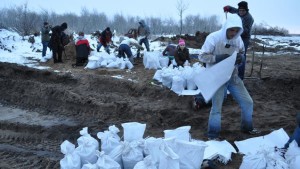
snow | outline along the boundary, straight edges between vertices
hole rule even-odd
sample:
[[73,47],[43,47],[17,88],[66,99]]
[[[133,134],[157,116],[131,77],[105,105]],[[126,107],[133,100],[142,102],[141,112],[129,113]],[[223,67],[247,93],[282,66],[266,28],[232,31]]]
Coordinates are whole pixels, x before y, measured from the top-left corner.
[[[28,42],[29,36],[22,37],[18,33],[4,29],[0,29],[0,41],[1,39],[0,47],[1,45],[0,54],[0,62],[16,63],[17,64],[26,66],[38,69],[50,69],[50,67],[42,66],[38,63],[47,61],[48,60],[43,58],[41,52],[36,52],[36,50],[42,50],[41,37],[39,36],[35,37],[35,43],[32,45]],[[300,54],[300,36],[290,36],[286,37],[278,36],[254,36],[258,39],[262,40],[263,44],[269,47],[275,47],[279,45],[287,47],[292,47],[299,51]],[[163,42],[156,41],[154,42],[150,42],[151,51],[158,51],[162,52],[165,48],[162,44]],[[91,48],[96,48],[97,44],[96,39],[89,35],[84,36],[89,40]],[[195,49],[189,48],[190,54],[198,54],[200,49]],[[48,48],[47,51],[46,58],[51,58],[52,54]],[[116,36],[112,38],[116,45],[120,37]],[[167,37],[171,37],[173,35],[163,35]],[[280,50],[277,54],[284,54]],[[104,47],[99,50],[104,51]],[[133,54],[135,54],[136,50],[133,50]],[[78,36],[74,34],[75,39]],[[7,49],[8,50],[4,50],[3,47]]]

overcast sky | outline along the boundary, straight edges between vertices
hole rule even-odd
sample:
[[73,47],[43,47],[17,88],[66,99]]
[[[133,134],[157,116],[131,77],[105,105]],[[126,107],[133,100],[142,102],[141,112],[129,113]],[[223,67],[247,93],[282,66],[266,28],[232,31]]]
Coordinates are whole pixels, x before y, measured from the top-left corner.
[[[134,16],[147,17],[151,16],[156,17],[167,18],[171,17],[175,19],[179,18],[177,9],[176,8],[177,0],[104,0],[30,0],[1,0],[0,8],[24,4],[27,2],[29,9],[38,12],[44,9],[55,12],[60,14],[70,12],[80,14],[82,8],[84,7],[91,11],[95,10],[100,13],[103,12],[107,14],[107,16],[112,16],[115,14],[122,14],[125,16]],[[288,29],[290,33],[296,33],[300,34],[300,20],[299,18],[300,14],[299,10],[300,4],[300,0],[248,0],[248,6],[256,24],[265,23],[273,27],[276,26]],[[236,8],[239,1],[241,0],[183,0],[188,6],[187,10],[184,12],[184,16],[191,14],[193,15],[208,16],[215,15],[219,16],[221,22],[223,22],[225,17],[223,10],[223,6],[230,5]]]

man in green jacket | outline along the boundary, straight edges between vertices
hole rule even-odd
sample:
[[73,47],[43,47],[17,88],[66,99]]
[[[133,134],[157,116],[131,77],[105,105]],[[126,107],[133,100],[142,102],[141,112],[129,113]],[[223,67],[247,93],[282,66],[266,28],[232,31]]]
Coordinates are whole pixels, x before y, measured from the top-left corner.
[[51,29],[51,24],[50,26],[48,22],[44,22],[41,32],[41,40],[43,47],[42,53],[42,57],[44,57],[46,54],[47,49],[49,41],[50,41],[50,33],[49,33]]

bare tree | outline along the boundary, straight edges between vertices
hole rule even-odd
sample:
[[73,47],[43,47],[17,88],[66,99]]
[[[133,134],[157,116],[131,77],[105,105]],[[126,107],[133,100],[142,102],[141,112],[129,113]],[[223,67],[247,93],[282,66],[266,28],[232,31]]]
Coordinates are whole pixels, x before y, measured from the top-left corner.
[[186,4],[182,1],[184,0],[178,0],[177,3],[176,8],[177,8],[180,19],[180,35],[182,34],[183,22],[183,15],[184,11],[188,9],[188,4]]

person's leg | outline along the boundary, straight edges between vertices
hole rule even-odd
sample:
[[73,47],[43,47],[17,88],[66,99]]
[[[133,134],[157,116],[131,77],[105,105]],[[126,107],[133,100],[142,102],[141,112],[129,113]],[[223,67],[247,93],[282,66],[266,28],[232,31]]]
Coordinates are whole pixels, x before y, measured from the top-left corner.
[[55,63],[59,62],[57,61],[57,57],[56,54],[57,56],[57,51],[56,50],[52,50],[52,55],[54,63]]
[[224,91],[225,85],[222,85],[216,92],[212,98],[212,105],[209,117],[208,128],[208,138],[211,139],[218,138],[221,130],[221,113],[224,96]]
[[97,52],[99,52],[102,46],[101,42],[100,44],[99,42],[97,45]]
[[42,42],[43,47],[42,52],[42,56],[43,58],[46,54],[47,49],[48,45],[49,42],[47,41],[43,41],[45,42]]
[[58,62],[62,63],[62,52],[64,52],[60,49],[57,51],[58,57],[57,63]]
[[148,52],[150,51],[150,47],[148,38],[145,38],[144,41],[144,43]]
[[241,64],[239,65],[238,70],[239,74],[238,72],[239,77],[243,80],[244,78],[245,70],[246,60],[246,56],[249,43],[250,39],[248,38],[244,38],[246,39],[243,39],[244,44],[245,52],[244,58]]
[[124,48],[124,51],[129,60],[133,65],[134,63],[134,61],[132,53],[130,48],[127,44]]
[[241,109],[241,130],[245,132],[248,132],[253,130],[253,123],[252,119],[253,107],[253,101],[247,90],[244,85],[243,81],[236,75],[235,75],[230,79],[227,89],[228,87],[228,89],[233,97],[238,103]]
[[107,46],[106,45],[105,50],[108,54],[110,54],[110,50],[109,46]]

